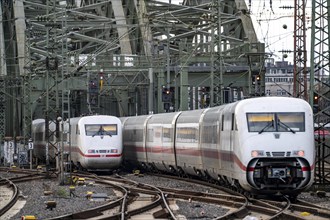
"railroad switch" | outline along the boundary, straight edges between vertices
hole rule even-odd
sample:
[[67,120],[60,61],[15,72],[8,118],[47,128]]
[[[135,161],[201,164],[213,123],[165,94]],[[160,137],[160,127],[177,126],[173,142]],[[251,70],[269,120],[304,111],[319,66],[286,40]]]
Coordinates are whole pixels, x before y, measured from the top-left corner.
[[37,168],[38,171],[41,171],[42,170],[42,166],[40,165],[38,165]]
[[57,204],[56,201],[47,201],[45,202],[46,206],[46,210],[47,209],[53,210],[54,207],[55,209]]
[[75,190],[75,186],[71,186],[69,187],[70,193],[70,197],[77,197],[74,192]]
[[37,220],[37,218],[35,216],[31,215],[24,215],[26,216],[22,216],[21,219],[22,220]]
[[85,178],[78,178],[77,184],[80,185],[84,185],[85,183]]
[[77,182],[79,178],[76,176],[72,176],[72,181],[73,183],[77,183]]
[[135,175],[139,175],[140,174],[140,170],[133,170],[133,174]]
[[88,199],[92,199],[91,198],[93,194],[93,192],[92,191],[88,191],[86,194],[86,198]]

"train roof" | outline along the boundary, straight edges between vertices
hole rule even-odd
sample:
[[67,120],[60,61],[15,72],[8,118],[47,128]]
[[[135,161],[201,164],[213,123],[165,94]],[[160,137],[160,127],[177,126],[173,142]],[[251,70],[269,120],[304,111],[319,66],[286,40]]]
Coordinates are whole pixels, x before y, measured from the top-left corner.
[[37,124],[46,122],[45,121],[45,119],[36,119],[32,121],[32,124]]

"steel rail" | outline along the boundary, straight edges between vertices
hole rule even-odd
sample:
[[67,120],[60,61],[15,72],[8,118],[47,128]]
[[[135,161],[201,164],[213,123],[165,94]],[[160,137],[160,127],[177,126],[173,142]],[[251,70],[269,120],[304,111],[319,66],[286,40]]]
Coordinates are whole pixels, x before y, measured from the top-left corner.
[[8,179],[6,179],[7,185],[8,183],[10,187],[11,187],[13,191],[13,195],[9,202],[2,208],[0,210],[0,218],[3,215],[15,205],[18,199],[19,195],[19,191],[17,186],[13,182]]

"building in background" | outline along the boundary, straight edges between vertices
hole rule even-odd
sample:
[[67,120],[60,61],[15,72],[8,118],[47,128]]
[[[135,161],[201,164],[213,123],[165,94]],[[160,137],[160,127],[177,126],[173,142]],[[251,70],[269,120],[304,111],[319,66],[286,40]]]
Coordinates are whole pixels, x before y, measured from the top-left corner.
[[[281,60],[283,61],[275,61],[274,58],[268,58],[265,63],[266,67],[265,82],[265,90],[266,96],[292,96],[293,92],[293,77],[294,65],[290,63],[287,61]],[[309,74],[307,76],[308,88],[310,79]],[[310,68],[308,66],[307,69],[308,73],[309,73]]]

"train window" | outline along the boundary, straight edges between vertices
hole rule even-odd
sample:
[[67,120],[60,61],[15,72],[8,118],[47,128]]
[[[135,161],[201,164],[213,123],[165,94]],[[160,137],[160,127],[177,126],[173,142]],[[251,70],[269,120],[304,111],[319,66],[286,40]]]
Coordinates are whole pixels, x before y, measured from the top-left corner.
[[80,135],[80,131],[79,126],[78,124],[76,127],[76,134],[79,135]]
[[217,125],[206,125],[204,126],[203,127],[202,142],[205,143],[210,143],[214,144],[217,143],[217,136],[218,138],[217,131]]
[[70,135],[67,133],[63,133],[63,140],[64,142],[68,141],[68,137]]
[[290,113],[292,112],[288,113],[277,113],[277,122],[278,130],[284,132],[301,132],[305,131],[305,116],[303,112],[298,112]]
[[172,128],[165,128],[164,126],[163,131],[163,142],[170,142],[172,141],[171,136]]
[[138,129],[128,129],[126,130],[125,130],[123,135],[128,138],[127,139],[127,140],[132,141],[141,142],[143,140],[142,135],[142,131],[143,133],[142,129],[136,130]]
[[148,129],[147,132],[147,141],[149,142],[153,142],[154,132],[154,130],[152,129]]
[[235,130],[235,115],[236,114],[232,113],[231,127],[231,130]]
[[292,133],[305,131],[305,116],[303,112],[290,112],[288,113],[247,113],[247,117],[248,127],[249,132],[256,132],[260,133],[267,132],[292,132]]
[[117,135],[117,124],[104,124],[106,125],[102,125],[103,129],[107,134],[116,135]]
[[141,142],[143,141],[143,129],[142,128],[140,129],[136,129],[134,135],[134,141]]
[[276,131],[275,126],[275,122],[274,124],[275,118],[275,114],[273,113],[247,113],[248,128],[249,132],[272,132]]
[[194,143],[198,142],[198,129],[193,127],[179,127],[181,128],[177,128],[177,142],[190,143]]
[[111,136],[113,135],[117,135],[117,124],[86,124],[85,126],[85,130],[86,136],[102,136],[107,135]]
[[42,141],[44,140],[43,132],[37,132],[35,135],[35,140]]
[[224,129],[224,115],[222,113],[221,124],[221,131],[225,130]]

